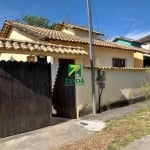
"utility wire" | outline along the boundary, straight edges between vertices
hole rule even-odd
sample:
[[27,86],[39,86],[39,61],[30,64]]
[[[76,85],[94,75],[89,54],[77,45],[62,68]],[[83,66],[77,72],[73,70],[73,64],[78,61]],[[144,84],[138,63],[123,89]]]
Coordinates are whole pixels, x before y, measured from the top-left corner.
[[93,5],[94,16],[96,20],[96,26],[98,27],[96,27],[99,32],[101,32],[99,26],[100,28],[98,19],[95,5],[95,1],[93,0],[93,2],[92,0],[93,4],[92,7]]

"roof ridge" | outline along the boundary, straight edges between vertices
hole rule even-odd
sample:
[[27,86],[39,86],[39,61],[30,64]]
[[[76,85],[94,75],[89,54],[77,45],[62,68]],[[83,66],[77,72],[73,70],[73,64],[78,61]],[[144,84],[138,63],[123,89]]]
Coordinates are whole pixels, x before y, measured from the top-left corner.
[[25,23],[13,20],[6,20],[5,19],[6,23],[14,24],[12,23],[17,23],[17,24],[29,26],[38,28],[51,30],[53,29],[50,29],[38,26],[34,25],[32,25]]

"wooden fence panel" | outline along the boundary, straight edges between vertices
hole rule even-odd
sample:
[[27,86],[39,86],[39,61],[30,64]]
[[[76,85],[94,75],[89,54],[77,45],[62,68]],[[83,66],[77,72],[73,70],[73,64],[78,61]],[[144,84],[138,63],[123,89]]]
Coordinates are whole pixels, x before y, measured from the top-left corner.
[[50,125],[51,100],[50,99],[51,84],[50,75],[50,64],[25,63],[9,62],[0,62],[0,137],[4,137],[24,132],[36,129]]

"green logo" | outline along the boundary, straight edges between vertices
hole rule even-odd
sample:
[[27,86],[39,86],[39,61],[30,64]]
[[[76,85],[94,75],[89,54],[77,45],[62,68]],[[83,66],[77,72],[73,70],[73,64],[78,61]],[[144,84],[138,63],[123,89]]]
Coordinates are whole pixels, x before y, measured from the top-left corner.
[[82,69],[80,64],[69,64],[68,67],[68,76],[69,77],[65,78],[65,86],[71,86],[80,85],[84,85],[84,79],[82,77]]
[[71,64],[69,65],[68,66],[68,75],[69,77],[73,75],[75,73],[76,78],[77,77],[81,77],[81,65],[79,64]]

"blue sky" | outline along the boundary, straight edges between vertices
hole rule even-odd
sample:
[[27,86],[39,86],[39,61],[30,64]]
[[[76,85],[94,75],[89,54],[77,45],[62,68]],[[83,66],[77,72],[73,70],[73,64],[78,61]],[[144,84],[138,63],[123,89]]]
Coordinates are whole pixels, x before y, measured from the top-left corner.
[[[92,8],[93,28],[105,34],[107,38],[112,39],[117,36],[125,36],[131,38],[137,39],[149,34],[150,34],[150,14],[149,16],[150,0],[91,0],[92,4]],[[5,20],[12,20],[16,19],[28,14],[41,16],[47,18],[56,23],[60,21],[70,22],[71,23],[81,25],[88,25],[87,12],[87,0],[11,0],[1,0],[0,9],[0,28]]]

